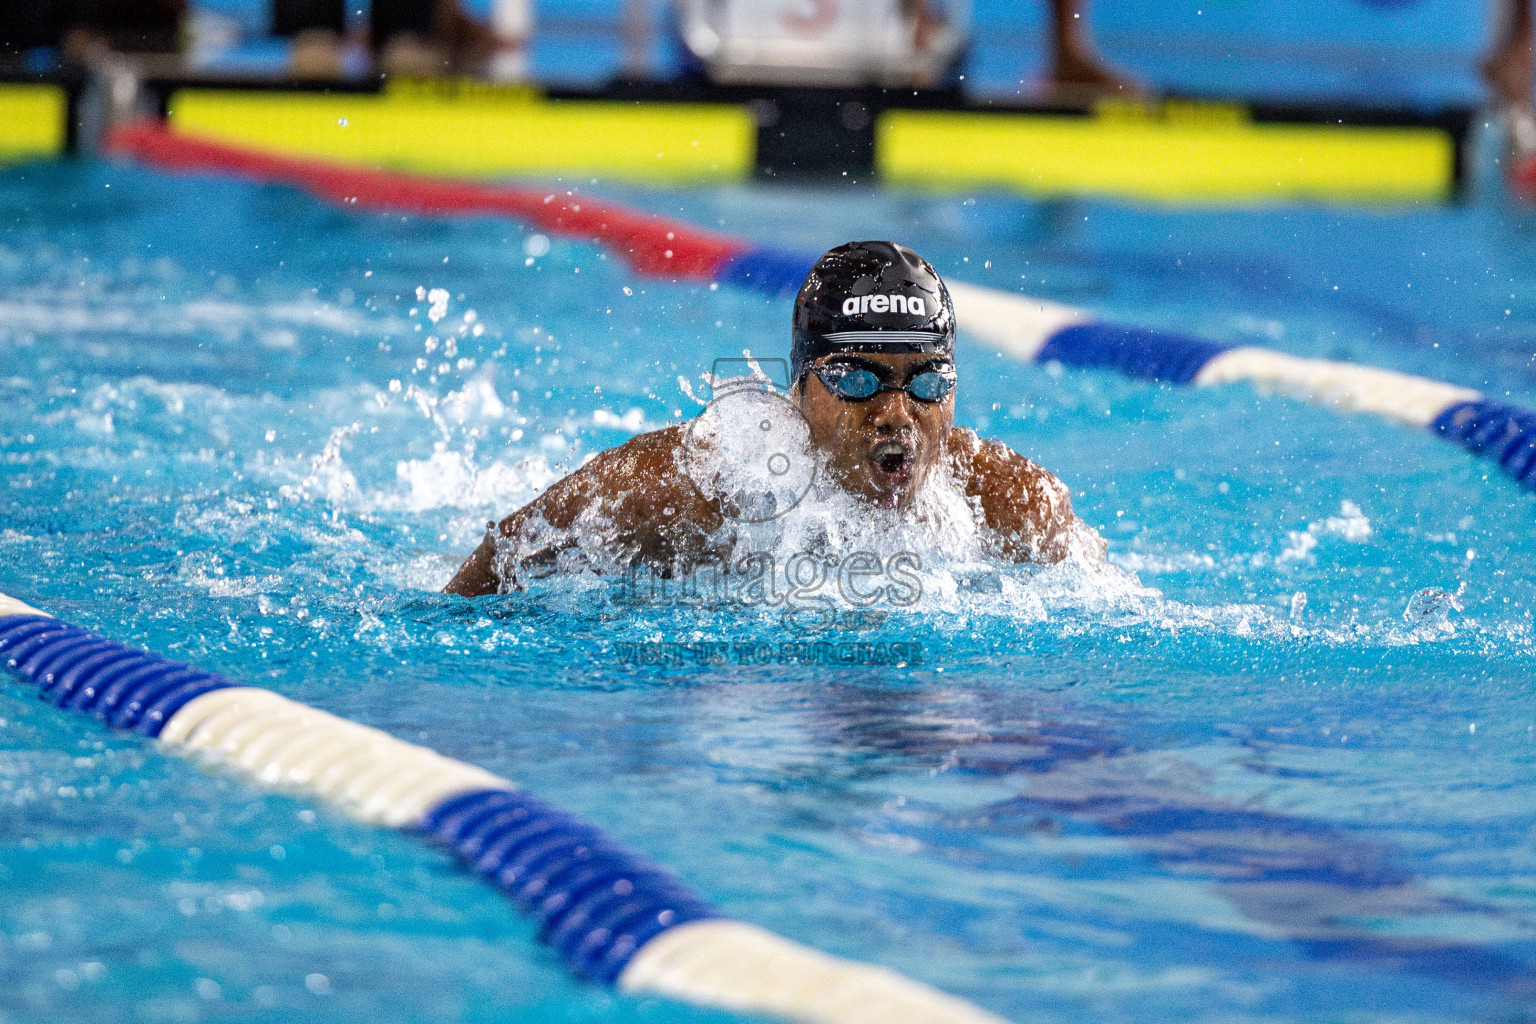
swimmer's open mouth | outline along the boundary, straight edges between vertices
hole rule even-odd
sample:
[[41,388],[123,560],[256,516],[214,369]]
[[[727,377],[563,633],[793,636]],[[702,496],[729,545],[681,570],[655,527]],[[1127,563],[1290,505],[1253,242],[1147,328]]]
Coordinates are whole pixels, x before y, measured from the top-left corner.
[[904,445],[898,442],[889,441],[876,446],[871,455],[871,460],[878,472],[893,483],[902,484],[910,477],[913,460],[911,451]]

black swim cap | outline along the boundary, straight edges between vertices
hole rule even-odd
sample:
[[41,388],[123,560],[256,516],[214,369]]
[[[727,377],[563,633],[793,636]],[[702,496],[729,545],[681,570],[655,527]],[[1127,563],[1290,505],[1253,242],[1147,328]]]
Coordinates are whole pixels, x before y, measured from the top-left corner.
[[908,247],[886,241],[848,242],[829,251],[819,259],[802,284],[794,304],[791,366],[794,382],[799,383],[811,361],[833,352],[926,353],[952,355],[955,341],[955,320],[952,302],[941,279],[929,263]]

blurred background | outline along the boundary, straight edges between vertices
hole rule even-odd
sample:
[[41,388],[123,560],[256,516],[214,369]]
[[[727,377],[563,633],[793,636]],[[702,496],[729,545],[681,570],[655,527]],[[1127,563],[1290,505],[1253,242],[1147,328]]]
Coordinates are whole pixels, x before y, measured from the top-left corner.
[[[1053,7],[1071,7],[1067,16],[1086,28],[1108,62],[1149,91],[1309,101],[1337,100],[1413,106],[1478,105],[1487,95],[1477,63],[1498,45],[1516,6],[1501,0],[1180,0],[1101,0],[1090,8],[1031,0],[971,0],[942,7],[926,4],[920,16],[954,23],[960,39],[955,70],[972,94],[1005,96],[1029,94],[1052,75]],[[664,0],[526,0],[533,6],[511,17],[510,35],[527,35],[526,75],[541,83],[591,86],[617,77],[669,79],[688,74],[697,64],[678,26],[689,18],[772,17],[782,7],[803,39],[840,16],[864,23],[881,16],[882,4],[805,0],[779,4],[746,0],[680,0],[675,7]],[[61,39],[50,40],[47,25],[93,21],[158,26],[174,20],[173,34],[195,68],[210,72],[282,75],[295,49],[292,26],[307,6],[321,11],[320,23],[341,14],[345,77],[362,77],[371,70],[360,46],[370,22],[371,0],[332,5],[283,0],[135,0],[86,3],[46,0],[0,14],[0,31],[12,56],[26,53],[33,69],[46,67]],[[461,19],[495,30],[497,0],[459,0]],[[455,32],[441,9],[429,12],[445,36]],[[913,15],[911,0],[883,5]]]
[[[1315,101],[1344,99],[1415,106],[1478,105],[1486,95],[1477,62],[1492,48],[1508,11],[1498,0],[1114,0],[1100,0],[1087,11],[1098,46],[1105,58],[1155,89],[1175,93]],[[535,0],[537,24],[529,48],[529,75],[540,82],[591,85],[622,75],[665,79],[682,74],[687,66],[670,4],[657,0]],[[977,94],[1007,96],[1031,91],[1050,74],[1051,6],[1043,0],[971,0],[969,50],[963,60],[966,89]],[[269,37],[270,15],[265,0],[195,0],[190,13],[210,66],[281,68],[287,45]],[[491,0],[461,0],[467,14],[488,18]]]
[[[666,133],[642,135],[564,107],[530,120],[531,105],[504,108],[454,146],[501,140],[510,151],[470,166],[422,164],[399,102],[375,110],[396,119],[387,127],[331,109],[305,128],[298,107],[206,111],[209,87],[404,96],[397,87],[428,81],[435,98],[464,100],[471,82],[511,91],[475,94],[478,101],[571,100],[711,104],[722,118],[697,120],[701,112],[648,108],[651,129],[666,120],[718,154],[670,176],[677,181],[740,176],[841,179],[956,187],[1004,185],[1037,194],[1095,194],[1222,201],[1312,196],[1395,201],[1454,197],[1464,188],[1475,111],[1490,111],[1488,151],[1518,192],[1536,191],[1531,0],[1295,0],[1224,0],[1159,3],[1138,0],[284,0],[46,0],[0,13],[0,110],[13,125],[0,131],[0,150],[22,155],[100,148],[117,125],[160,116],[184,132],[323,158],[392,164],[430,173],[586,175],[625,163],[642,179],[652,157],[619,158],[620,149],[669,152]],[[1088,116],[1087,121],[967,119],[908,116],[909,111]],[[1309,127],[1298,136],[1248,131],[1265,123]],[[564,152],[541,163],[529,157],[534,139]],[[20,88],[30,83],[65,89],[51,99]],[[465,125],[463,104],[439,111]],[[756,138],[741,142],[731,111]]]

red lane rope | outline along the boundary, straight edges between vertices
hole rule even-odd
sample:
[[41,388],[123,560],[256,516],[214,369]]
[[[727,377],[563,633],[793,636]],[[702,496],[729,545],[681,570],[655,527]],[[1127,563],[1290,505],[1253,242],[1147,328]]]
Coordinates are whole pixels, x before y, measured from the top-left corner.
[[1514,163],[1509,172],[1509,180],[1512,191],[1525,202],[1536,202],[1536,154],[1528,154]]
[[693,226],[576,195],[398,173],[292,157],[177,134],[158,121],[142,121],[117,128],[108,136],[107,151],[134,157],[159,168],[178,171],[226,172],[257,181],[290,184],[321,198],[347,206],[430,215],[473,214],[503,215],[524,221],[552,234],[584,239],[614,252],[640,273],[681,278],[713,278],[728,261],[748,248],[741,241],[701,230]]

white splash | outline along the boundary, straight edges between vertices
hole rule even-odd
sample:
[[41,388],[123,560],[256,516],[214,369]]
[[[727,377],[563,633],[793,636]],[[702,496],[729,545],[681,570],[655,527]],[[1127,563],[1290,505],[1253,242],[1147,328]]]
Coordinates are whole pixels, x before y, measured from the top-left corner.
[[435,325],[446,317],[451,294],[444,288],[433,288],[427,292],[426,298],[429,303],[428,317],[431,323]]
[[631,408],[621,416],[605,409],[593,410],[592,421],[595,426],[624,430],[632,434],[637,434],[661,428],[659,424],[649,423],[645,418],[644,411],[638,408]]
[[477,466],[470,454],[449,450],[441,444],[431,457],[424,460],[402,460],[396,463],[396,477],[406,488],[402,493],[370,495],[369,505],[374,508],[395,508],[418,512],[442,508],[492,511],[504,515],[530,500],[561,476],[542,455],[529,455],[512,462],[495,461],[485,466]]
[[1451,620],[1451,613],[1464,610],[1459,600],[1467,589],[1464,581],[1454,593],[1431,587],[1421,589],[1412,595],[1405,608],[1402,617],[1411,630],[1410,635],[1416,638],[1431,638],[1443,635],[1455,635],[1456,627]]
[[358,484],[355,476],[346,466],[341,453],[343,442],[360,431],[363,424],[355,422],[347,426],[334,428],[320,453],[312,458],[308,474],[297,485],[282,485],[278,493],[285,499],[299,501],[317,498],[333,505],[346,504],[358,495]]
[[1362,543],[1372,537],[1372,530],[1369,519],[1364,516],[1359,506],[1352,501],[1345,499],[1341,504],[1340,516],[1331,516],[1321,522],[1320,526],[1323,533],[1334,535],[1352,543]]
[[[1001,564],[993,556],[977,511],[944,470],[930,479],[907,508],[881,509],[862,502],[829,481],[811,445],[808,425],[785,397],[749,382],[734,391],[723,390],[705,413],[691,422],[678,456],[679,468],[726,511],[725,525],[710,539],[711,554],[679,591],[670,582],[653,589],[647,576],[639,602],[681,600],[736,607],[739,615],[777,617],[796,611],[835,618],[871,609],[878,620],[889,614],[938,613],[953,628],[967,628],[974,615],[996,616],[1023,623],[1039,622],[1066,608],[1136,621],[1173,615],[1179,623],[1208,627],[1220,616],[1167,606],[1159,592],[1142,586],[1131,574],[1102,560],[1099,536],[1082,523],[1074,529],[1067,558],[1053,566]],[[593,572],[624,577],[623,558],[610,523],[589,516],[570,530],[555,530],[535,520],[517,538],[497,538],[502,575],[524,584],[560,572],[539,585],[542,592],[562,593],[574,586],[587,593]]]
[[1288,531],[1286,547],[1277,558],[1277,564],[1303,561],[1310,557],[1322,537],[1333,536],[1349,543],[1363,543],[1370,539],[1373,533],[1370,521],[1355,502],[1346,499],[1341,502],[1340,514],[1310,523],[1305,531]]

